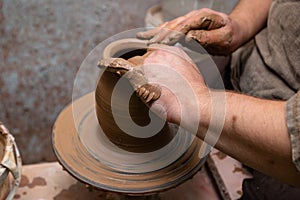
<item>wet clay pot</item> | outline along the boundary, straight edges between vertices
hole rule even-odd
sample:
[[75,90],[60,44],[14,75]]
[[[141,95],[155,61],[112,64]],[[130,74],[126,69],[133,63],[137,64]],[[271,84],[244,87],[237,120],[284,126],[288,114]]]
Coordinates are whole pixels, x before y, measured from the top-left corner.
[[[95,93],[92,92],[81,97],[65,108],[58,117],[54,126],[53,135],[53,147],[59,161],[68,172],[86,184],[102,189],[132,195],[143,195],[154,194],[177,186],[192,177],[203,166],[209,147],[196,137],[172,123],[166,123],[149,110],[137,96],[127,79],[101,68]],[[103,50],[103,57],[120,57],[128,59],[138,55],[144,55],[147,47],[144,42],[136,39],[125,39],[111,43]],[[159,128],[155,131],[149,133],[136,127],[149,127],[148,124]],[[135,125],[130,124],[131,119]]]
[[[141,101],[134,91],[128,80],[124,78],[120,79],[121,77],[117,74],[106,70],[100,75],[95,93],[96,105],[96,112],[99,123],[103,131],[110,140],[112,142],[119,147],[128,151],[141,153],[154,151],[161,148],[166,145],[172,140],[174,131],[170,131],[168,123],[164,122],[160,118],[150,111],[150,115],[155,117],[150,120],[148,107]],[[112,57],[120,57],[125,59],[129,59],[135,56],[141,56],[145,54],[147,46],[144,41],[135,39],[124,39],[111,43],[103,50],[103,58]],[[131,124],[126,122],[132,120],[138,126],[144,127],[151,123],[164,124],[162,129],[155,133],[146,133],[140,129],[135,129]],[[116,121],[117,118],[123,121],[122,126],[126,128],[120,128]],[[118,88],[116,86],[119,81]],[[131,97],[128,99],[128,94]],[[128,110],[129,108],[129,115],[128,116]],[[147,135],[152,135],[148,137]]]

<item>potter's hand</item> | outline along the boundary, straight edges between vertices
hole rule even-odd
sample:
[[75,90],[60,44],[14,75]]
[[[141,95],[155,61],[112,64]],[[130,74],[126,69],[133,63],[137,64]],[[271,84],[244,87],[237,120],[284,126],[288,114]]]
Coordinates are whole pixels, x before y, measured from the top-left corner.
[[236,27],[237,25],[231,19],[228,15],[208,9],[201,9],[199,10],[191,11],[191,12],[183,16],[177,18],[171,21],[163,23],[163,24],[151,30],[144,32],[139,32],[137,35],[138,38],[145,39],[149,39],[149,44],[156,43],[169,44],[173,44],[177,42],[185,35],[187,41],[194,39],[198,42],[210,53],[214,55],[227,55],[234,51],[240,44],[238,37],[235,33],[238,28]]
[[[160,84],[161,88],[161,94],[160,98],[148,105],[154,112],[163,117],[168,121],[179,124],[186,120],[186,123],[191,123],[191,119],[197,118],[200,112],[198,105],[198,99],[205,100],[208,94],[208,90],[201,75],[196,66],[188,55],[184,51],[177,47],[158,44],[149,45],[148,56],[144,59],[143,70],[145,75],[150,83]],[[198,98],[198,94],[201,94],[201,98]],[[186,113],[189,119],[187,120]],[[197,115],[194,118],[193,115]]]

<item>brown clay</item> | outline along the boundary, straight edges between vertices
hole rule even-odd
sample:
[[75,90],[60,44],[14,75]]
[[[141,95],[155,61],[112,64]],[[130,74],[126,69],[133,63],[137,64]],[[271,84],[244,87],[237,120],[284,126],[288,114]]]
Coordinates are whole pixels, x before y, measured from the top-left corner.
[[[173,136],[170,132],[167,123],[165,123],[164,128],[158,133],[151,137],[145,138],[134,137],[131,135],[143,135],[143,133],[131,133],[133,134],[126,133],[119,128],[114,119],[112,111],[111,99],[113,90],[120,77],[116,74],[111,72],[105,71],[102,75],[98,83],[95,95],[96,99],[96,110],[99,123],[102,129],[109,139],[115,144],[121,148],[129,151],[136,152],[148,152],[153,151],[159,149],[167,144],[172,140]],[[115,91],[116,97],[119,100],[118,105],[115,105],[115,110],[114,114],[122,118],[125,112],[127,101],[121,96],[125,96],[127,92],[131,93],[133,94],[129,102],[129,112],[132,119],[136,124],[140,126],[144,126],[150,123],[149,112],[148,108],[135,94],[129,82],[128,83],[125,78],[122,87],[119,91]],[[157,120],[162,120],[157,117],[156,116]]]

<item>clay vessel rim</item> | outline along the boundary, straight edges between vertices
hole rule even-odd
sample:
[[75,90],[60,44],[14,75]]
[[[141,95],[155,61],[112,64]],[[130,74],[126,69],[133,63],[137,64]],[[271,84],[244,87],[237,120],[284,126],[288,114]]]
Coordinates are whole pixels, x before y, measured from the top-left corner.
[[103,58],[107,58],[112,57],[118,52],[125,49],[146,49],[148,46],[146,41],[135,38],[126,38],[124,39],[116,40],[105,47],[102,54]]

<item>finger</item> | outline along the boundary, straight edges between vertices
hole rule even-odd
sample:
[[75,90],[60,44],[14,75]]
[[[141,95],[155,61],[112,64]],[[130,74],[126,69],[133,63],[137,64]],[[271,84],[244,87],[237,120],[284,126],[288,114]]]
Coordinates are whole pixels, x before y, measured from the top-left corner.
[[224,28],[217,29],[211,30],[205,31],[207,30],[192,30],[187,34],[187,38],[191,38],[195,40],[199,43],[210,53],[215,53],[219,54],[221,50],[227,54],[230,52],[227,52],[232,44],[232,31],[231,31],[224,27]]
[[160,41],[161,44],[172,45],[173,45],[179,41],[180,39],[184,37],[184,34],[182,32],[174,31],[170,31],[170,32],[165,38]]
[[156,43],[161,43],[161,41],[162,41],[170,34],[172,30],[170,29],[165,28],[161,28],[159,32],[153,37],[149,40],[148,45],[150,45]]
[[199,16],[199,20],[195,20],[190,22],[190,28],[193,29],[198,29],[211,30],[220,28],[226,25],[228,22],[227,18],[224,17],[226,16],[221,16],[220,14],[216,14],[212,13],[214,14],[205,14],[204,16],[200,17]]
[[138,92],[138,95],[141,96],[142,96],[142,94],[147,90],[143,87],[140,87],[137,92]]
[[99,66],[97,67],[107,67],[117,69],[115,70],[122,69],[130,70],[132,69],[134,65],[130,62],[122,58],[115,58],[109,57],[111,58],[102,58],[102,59],[98,61],[97,65]]
[[156,43],[158,44],[173,45],[179,41],[179,40],[185,36],[186,35],[181,32],[180,32],[168,29],[164,29],[166,30],[163,30],[151,39],[149,40],[148,45],[154,44]]
[[207,36],[207,32],[209,31],[203,30],[192,30],[190,31],[189,31],[186,37],[186,42],[190,42],[191,40],[195,40],[203,46],[205,47],[207,44],[208,39]]
[[150,40],[149,44],[158,43],[172,45],[179,41],[180,39],[192,29],[203,29],[208,30],[217,29],[221,27],[226,25],[226,21],[225,18],[218,14],[214,14],[200,13],[203,17],[199,17],[199,13],[194,12],[194,16],[187,17],[183,17],[180,19],[176,20],[176,24],[175,22],[170,22],[166,27],[166,28],[170,28],[170,30],[163,30],[156,35],[155,37]]
[[181,35],[183,28],[184,27],[185,27],[184,30],[186,30],[186,25],[184,24],[183,26],[182,21],[183,23],[186,19],[186,16],[182,16],[180,17],[179,17],[160,26],[160,30],[151,40],[150,38],[149,44],[157,43],[170,44],[175,44],[181,37],[180,33]]
[[142,95],[143,98],[146,99],[149,93],[149,90],[145,90],[145,91]]
[[160,32],[161,28],[165,27],[167,23],[166,21],[165,23],[164,23],[157,27],[153,29],[147,31],[139,32],[136,34],[137,38],[144,39],[150,39]]
[[147,99],[145,99],[146,103],[150,102],[150,101],[154,98],[155,94],[156,93],[152,92],[148,95]]
[[214,45],[225,46],[229,45],[232,41],[232,33],[229,31],[224,30],[226,29],[215,29],[213,30],[208,30],[210,31],[202,30],[191,30],[187,35],[187,37],[194,39],[198,42],[205,47],[205,46]]
[[116,58],[115,58],[109,57],[111,58],[102,58],[102,59],[98,61],[97,66],[100,67],[109,67],[111,64],[112,63],[114,62]]

